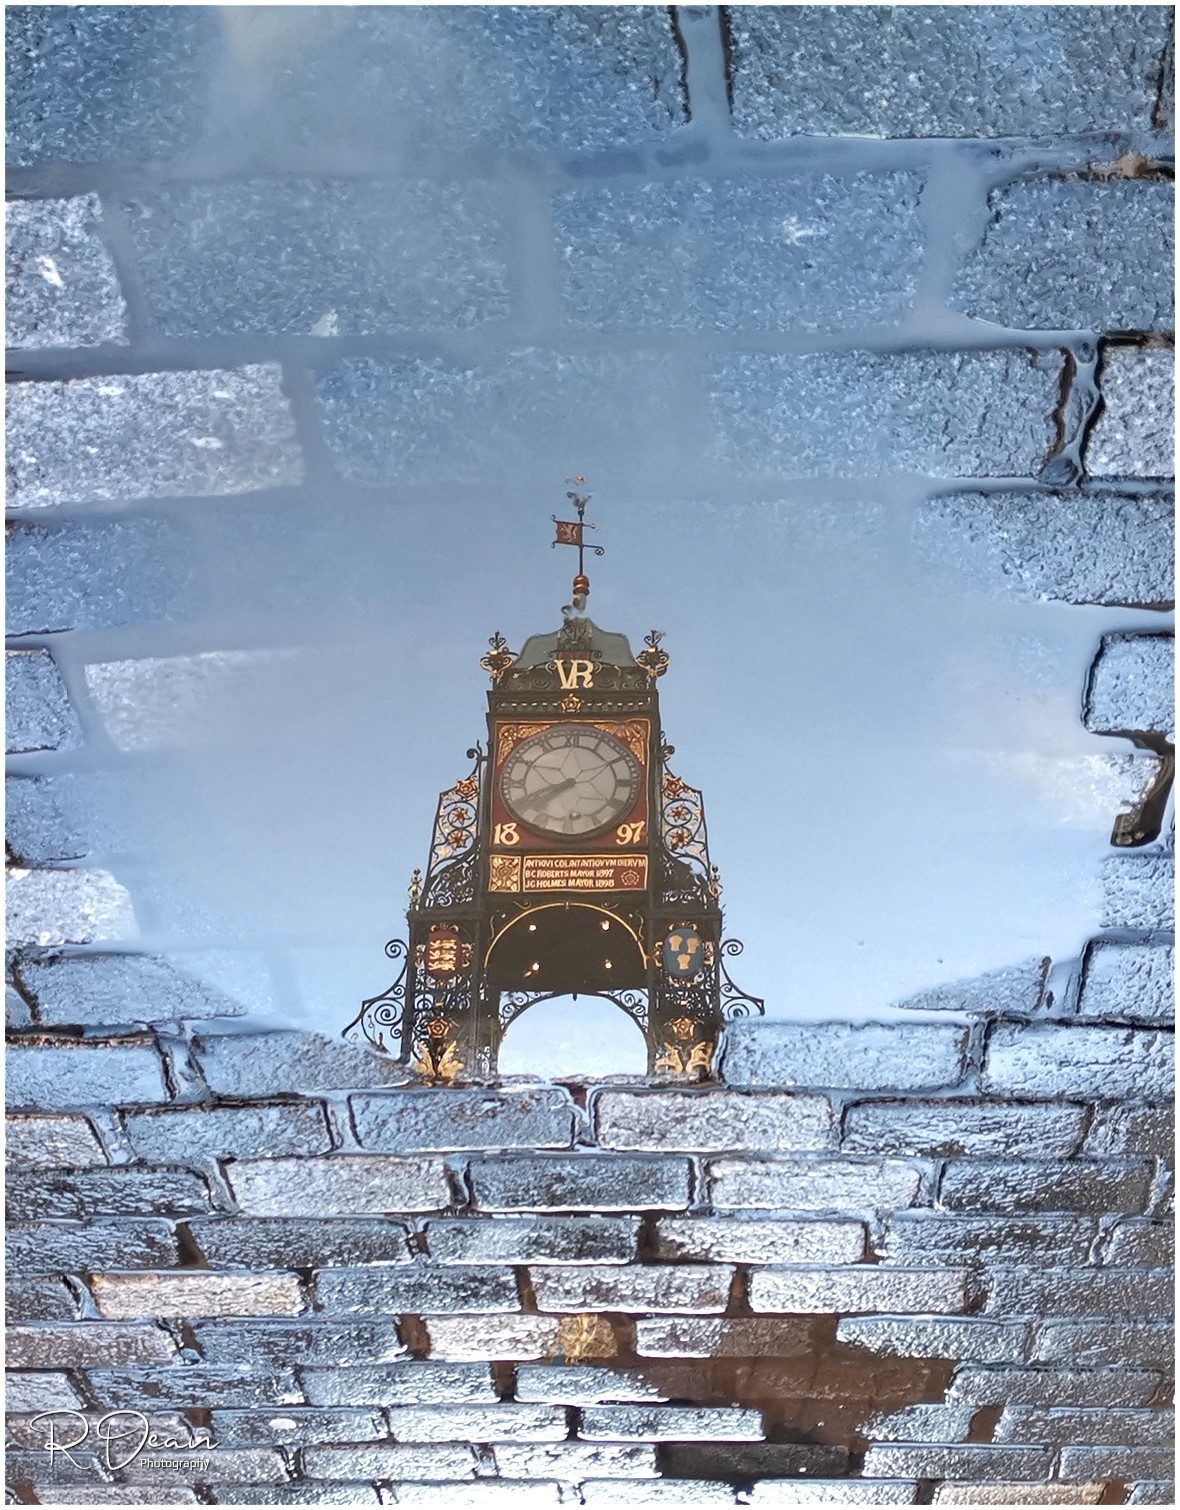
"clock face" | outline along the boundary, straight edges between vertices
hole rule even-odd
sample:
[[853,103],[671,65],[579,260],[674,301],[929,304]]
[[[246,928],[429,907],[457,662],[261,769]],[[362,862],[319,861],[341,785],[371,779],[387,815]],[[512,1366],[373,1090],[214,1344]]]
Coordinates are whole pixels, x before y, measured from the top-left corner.
[[514,817],[526,826],[549,837],[592,838],[604,833],[632,810],[640,792],[642,768],[632,753],[617,738],[590,724],[556,726],[519,743],[505,762],[500,777],[501,798]]

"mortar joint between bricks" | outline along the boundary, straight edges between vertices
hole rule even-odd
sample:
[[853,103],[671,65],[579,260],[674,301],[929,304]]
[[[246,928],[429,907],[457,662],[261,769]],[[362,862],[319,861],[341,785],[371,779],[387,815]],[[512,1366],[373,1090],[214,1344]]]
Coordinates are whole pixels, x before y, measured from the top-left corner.
[[462,1157],[459,1162],[454,1164],[448,1158],[444,1164],[445,1176],[452,1199],[446,1215],[474,1214],[475,1208],[475,1199],[470,1177],[470,1166],[468,1157]]
[[347,1096],[337,1097],[328,1096],[320,1103],[331,1142],[330,1152],[362,1152],[363,1148],[356,1134],[351,1112],[351,1108]]
[[513,1271],[516,1281],[522,1314],[534,1315],[539,1314],[535,1293],[529,1269],[524,1265],[513,1266]]

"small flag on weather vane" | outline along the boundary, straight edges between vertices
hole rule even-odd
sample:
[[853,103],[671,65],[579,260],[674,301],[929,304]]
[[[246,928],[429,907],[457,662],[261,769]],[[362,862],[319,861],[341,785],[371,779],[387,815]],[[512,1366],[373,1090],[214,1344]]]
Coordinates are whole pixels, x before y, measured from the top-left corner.
[[576,546],[582,546],[584,525],[581,521],[572,522],[555,519],[557,537],[554,543]]

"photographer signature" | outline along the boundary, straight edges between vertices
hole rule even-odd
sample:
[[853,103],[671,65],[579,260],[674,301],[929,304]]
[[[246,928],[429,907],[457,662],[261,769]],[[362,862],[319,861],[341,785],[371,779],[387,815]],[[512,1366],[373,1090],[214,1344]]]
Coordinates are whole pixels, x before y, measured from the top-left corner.
[[207,1430],[199,1427],[189,1427],[184,1436],[156,1430],[148,1417],[139,1411],[123,1410],[109,1412],[93,1420],[78,1411],[59,1410],[40,1413],[32,1418],[32,1424],[42,1420],[48,1423],[46,1445],[50,1469],[59,1454],[76,1467],[85,1466],[72,1457],[72,1451],[93,1439],[108,1470],[122,1468],[135,1461],[145,1451],[187,1451],[215,1448],[216,1444]]

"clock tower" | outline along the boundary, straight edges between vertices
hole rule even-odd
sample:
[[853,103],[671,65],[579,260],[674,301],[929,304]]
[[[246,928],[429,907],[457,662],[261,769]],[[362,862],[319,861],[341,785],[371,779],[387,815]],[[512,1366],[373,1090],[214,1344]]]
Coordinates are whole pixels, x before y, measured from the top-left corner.
[[410,886],[409,939],[385,946],[402,970],[391,988],[366,1002],[345,1035],[397,1054],[431,1083],[491,1078],[504,1032],[531,1004],[553,997],[590,995],[608,998],[637,1023],[646,1038],[649,1074],[677,1080],[711,1079],[718,1034],[727,1018],[763,1012],[763,1003],[734,986],[725,964],[743,946],[722,938],[721,883],[709,855],[702,794],[669,769],[673,748],[663,738],[657,684],[670,665],[660,632],[652,630],[637,656],[624,635],[601,630],[584,612],[590,585],[584,569],[585,552],[604,553],[585,539],[587,494],[568,492],[577,521],[555,520],[558,544],[576,547],[579,567],[560,629],[528,638],[517,655],[498,632],[480,663],[490,674],[486,742],[468,751],[472,771],[440,795],[428,864]]

